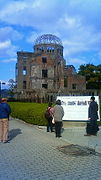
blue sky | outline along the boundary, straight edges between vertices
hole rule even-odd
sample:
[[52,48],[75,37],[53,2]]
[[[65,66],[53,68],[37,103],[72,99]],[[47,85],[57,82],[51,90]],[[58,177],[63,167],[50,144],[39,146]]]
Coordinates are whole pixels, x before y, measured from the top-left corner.
[[45,34],[52,34],[58,36],[62,41],[64,48],[64,57],[66,61],[66,64],[70,65],[74,65],[77,70],[80,65],[90,63],[97,65],[101,64],[101,0],[11,0],[3,1],[5,0],[0,0],[0,81],[6,82],[10,79],[15,79],[15,66],[17,59],[16,53],[21,50],[26,51],[33,52],[33,47],[35,39],[39,36]]

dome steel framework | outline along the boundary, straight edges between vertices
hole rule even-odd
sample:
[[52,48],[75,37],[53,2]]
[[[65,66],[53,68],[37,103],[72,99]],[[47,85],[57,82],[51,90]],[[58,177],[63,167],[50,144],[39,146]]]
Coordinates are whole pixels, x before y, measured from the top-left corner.
[[35,45],[44,44],[52,44],[61,45],[62,47],[62,42],[57,36],[50,34],[45,34],[43,35],[38,37],[35,41]]

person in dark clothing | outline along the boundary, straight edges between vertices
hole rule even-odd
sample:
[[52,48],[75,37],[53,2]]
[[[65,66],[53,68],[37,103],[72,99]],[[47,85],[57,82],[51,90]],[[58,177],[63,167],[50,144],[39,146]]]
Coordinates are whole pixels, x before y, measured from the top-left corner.
[[89,105],[88,112],[88,118],[89,122],[87,123],[86,132],[87,134],[84,136],[97,135],[97,130],[98,132],[99,128],[97,124],[98,114],[98,105],[95,101],[95,97],[93,95],[90,100],[91,101]]
[[48,104],[48,108],[47,108],[45,116],[47,120],[47,132],[49,132],[49,131],[53,132],[53,125],[52,121],[53,117],[53,112],[52,103],[51,102]]
[[9,105],[7,103],[7,99],[6,98],[2,98],[2,102],[0,104],[0,142],[6,143],[7,141],[8,143],[8,131],[9,121],[8,123],[9,117],[10,112],[11,114],[11,109]]

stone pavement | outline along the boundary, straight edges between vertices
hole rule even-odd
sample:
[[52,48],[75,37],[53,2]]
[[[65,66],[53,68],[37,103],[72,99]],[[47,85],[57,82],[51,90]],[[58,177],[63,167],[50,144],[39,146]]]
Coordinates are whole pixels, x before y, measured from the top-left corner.
[[[98,132],[97,136],[84,136],[85,133],[86,135],[86,122],[84,127],[84,124],[82,128],[82,125],[81,128],[79,124],[79,126],[75,126],[75,123],[73,127],[72,123],[70,127],[70,124],[69,126],[67,125],[66,127],[66,124],[63,128],[62,139],[68,142],[68,143],[77,145],[84,146],[94,149],[96,152],[101,153],[101,126],[100,129]],[[46,131],[46,127],[39,127],[41,128],[45,131]]]
[[[63,131],[63,136],[61,139],[55,138],[55,134],[53,133],[47,133],[45,128],[41,129],[37,126],[29,125],[18,120],[14,119],[10,120],[10,128],[9,126],[10,131],[9,136],[10,134],[10,143],[5,144],[1,143],[0,144],[0,180],[101,180],[101,156],[96,155],[82,156],[72,156],[68,154],[65,154],[58,150],[58,147],[65,146],[69,144],[67,140],[71,141],[69,135],[67,139],[66,136],[68,134],[67,129]],[[82,135],[78,133],[78,138]]]
[[68,127],[70,128],[65,128],[63,133],[62,135],[64,140],[68,141],[69,143],[76,144],[83,146],[85,146],[91,148],[92,148],[97,152],[101,153],[101,127],[100,130],[98,132],[97,136],[84,136],[85,133],[86,135],[85,127],[70,127],[72,128]]

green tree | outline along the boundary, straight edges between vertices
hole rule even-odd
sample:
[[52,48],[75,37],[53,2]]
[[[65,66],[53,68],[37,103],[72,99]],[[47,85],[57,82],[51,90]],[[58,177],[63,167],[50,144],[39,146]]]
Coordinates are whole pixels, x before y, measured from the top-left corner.
[[15,81],[12,79],[11,78],[8,82],[9,88],[9,94],[12,99],[13,97],[15,93],[14,94],[14,89],[16,85]]
[[84,64],[86,65],[81,65],[79,68],[78,74],[82,75],[86,77],[86,84],[87,82],[86,87],[88,89],[101,89],[101,65],[98,65],[96,66],[92,64]]

